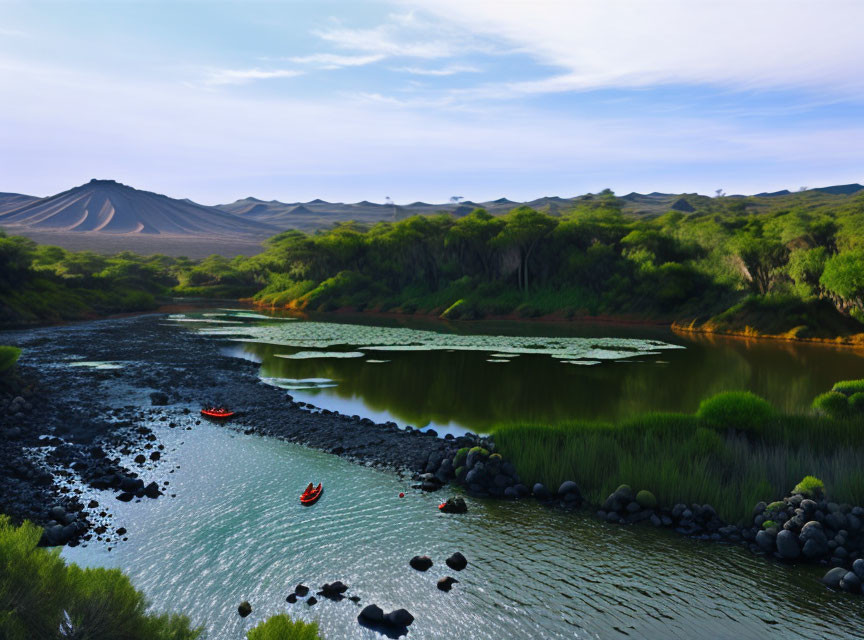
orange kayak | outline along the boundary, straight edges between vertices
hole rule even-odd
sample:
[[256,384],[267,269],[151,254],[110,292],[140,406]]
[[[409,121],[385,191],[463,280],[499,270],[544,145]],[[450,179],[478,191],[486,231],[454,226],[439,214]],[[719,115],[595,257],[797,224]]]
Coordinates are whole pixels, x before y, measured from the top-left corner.
[[323,487],[320,482],[317,487],[313,487],[311,482],[301,496],[300,499],[301,504],[306,505],[310,505],[318,500],[323,492]]
[[202,409],[201,412],[202,415],[213,418],[229,418],[235,415],[235,412],[222,409]]

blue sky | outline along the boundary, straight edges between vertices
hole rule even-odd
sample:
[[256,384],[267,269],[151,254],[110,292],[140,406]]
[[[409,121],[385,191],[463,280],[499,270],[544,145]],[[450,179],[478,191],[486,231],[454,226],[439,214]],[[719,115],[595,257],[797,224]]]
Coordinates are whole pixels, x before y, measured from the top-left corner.
[[48,195],[96,177],[113,178],[134,186],[212,204],[249,196],[293,202],[321,198],[337,201],[445,201],[454,194],[478,201],[504,196],[521,201],[545,195],[568,196],[610,187],[620,194],[635,191],[742,193],[864,181],[864,40],[857,31],[864,22],[864,3],[856,1],[785,1],[457,0],[206,2],[205,1],[0,1],[0,190]]

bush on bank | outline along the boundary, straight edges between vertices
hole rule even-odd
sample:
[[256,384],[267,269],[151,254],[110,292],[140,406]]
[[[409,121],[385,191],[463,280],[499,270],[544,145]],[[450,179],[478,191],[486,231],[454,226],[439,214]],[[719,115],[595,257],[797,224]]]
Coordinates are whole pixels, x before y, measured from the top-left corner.
[[259,624],[248,632],[246,640],[319,640],[317,623],[307,623],[300,621],[295,621],[285,614],[278,614]]
[[21,354],[21,349],[11,346],[0,346],[0,375],[4,374],[14,366]]
[[[182,615],[148,613],[148,600],[119,569],[83,568],[65,562],[59,555],[59,549],[48,549],[37,546],[42,534],[42,529],[28,522],[15,527],[7,516],[0,515],[0,637],[4,640],[57,640],[73,638],[85,640],[192,640],[204,637],[201,628],[193,628],[188,618]],[[293,622],[284,614],[263,622],[249,632],[248,640],[315,640],[319,638],[316,624]]]
[[755,503],[784,494],[810,473],[824,480],[834,501],[864,505],[864,470],[859,462],[864,454],[863,417],[839,419],[813,415],[786,416],[765,408],[761,398],[723,394],[720,399],[707,399],[696,414],[650,413],[615,423],[577,421],[554,425],[521,424],[500,426],[493,432],[498,452],[515,465],[524,482],[541,482],[554,488],[565,480],[575,480],[587,500],[598,505],[623,482],[650,490],[661,505],[686,504],[711,504],[726,522],[739,522],[748,517]]

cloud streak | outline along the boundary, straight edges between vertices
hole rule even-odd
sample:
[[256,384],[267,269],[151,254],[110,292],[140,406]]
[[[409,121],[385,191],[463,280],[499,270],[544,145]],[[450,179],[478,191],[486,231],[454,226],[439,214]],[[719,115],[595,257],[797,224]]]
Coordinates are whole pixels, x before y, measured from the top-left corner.
[[353,67],[369,65],[384,59],[385,55],[378,53],[367,55],[344,55],[328,53],[318,53],[308,55],[291,57],[287,59],[293,63],[314,65],[324,69],[337,69],[347,67]]
[[213,69],[208,72],[204,83],[211,85],[222,85],[243,84],[259,80],[283,79],[296,77],[304,75],[304,71],[292,69],[265,69],[252,68],[248,69]]
[[477,73],[482,70],[476,66],[452,64],[441,68],[404,67],[392,68],[393,71],[408,73],[414,75],[441,77],[464,73]]

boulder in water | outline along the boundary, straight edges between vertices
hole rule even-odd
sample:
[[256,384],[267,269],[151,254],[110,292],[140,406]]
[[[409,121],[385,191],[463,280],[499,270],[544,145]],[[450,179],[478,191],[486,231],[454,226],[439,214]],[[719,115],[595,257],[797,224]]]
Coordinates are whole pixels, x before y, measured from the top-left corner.
[[460,571],[466,568],[468,563],[464,555],[459,552],[455,552],[455,553],[445,560],[447,566],[456,571]]
[[357,619],[372,624],[381,624],[384,620],[384,612],[378,605],[370,604],[365,607],[360,613]]
[[414,619],[413,615],[405,609],[398,609],[389,613],[384,616],[384,621],[391,626],[396,627],[408,627],[413,623]]
[[414,556],[409,562],[410,566],[416,570],[421,571],[426,571],[433,566],[433,561],[427,556]]
[[251,614],[252,610],[251,604],[247,601],[243,601],[238,607],[238,614],[244,618]]
[[451,497],[446,500],[440,508],[440,511],[446,513],[454,513],[459,514],[468,512],[467,506],[463,498],[459,497]]
[[454,578],[448,576],[440,579],[437,583],[437,588],[443,591],[448,592],[452,589],[452,585],[459,582],[459,581]]

